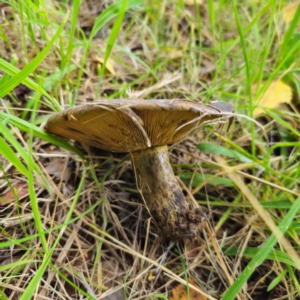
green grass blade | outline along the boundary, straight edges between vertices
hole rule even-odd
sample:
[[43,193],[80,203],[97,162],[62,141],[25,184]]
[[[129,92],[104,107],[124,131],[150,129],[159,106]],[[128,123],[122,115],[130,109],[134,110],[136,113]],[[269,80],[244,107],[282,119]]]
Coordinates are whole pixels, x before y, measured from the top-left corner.
[[[43,248],[45,254],[47,255],[49,251],[45,233],[44,234],[43,224],[39,209],[38,202],[35,192],[35,181],[34,172],[33,172],[35,168],[33,159],[29,159],[27,160],[28,170],[28,178],[29,196],[31,204],[33,214],[35,222],[35,225],[40,236],[40,238]],[[34,137],[32,127],[30,129],[30,135],[28,143],[28,156],[33,157],[33,139]],[[31,122],[35,119],[38,105],[38,103],[36,100],[31,117]],[[43,180],[46,181],[47,184],[47,180]],[[50,190],[49,187],[48,190]]]
[[39,268],[26,288],[24,292],[20,298],[20,300],[26,300],[30,299],[33,295],[37,287],[40,282],[43,275],[47,267],[49,266],[52,255],[56,248],[67,226],[66,224],[70,220],[74,210],[80,194],[82,190],[85,178],[85,173],[83,173],[75,196],[67,216],[66,217],[64,226],[62,228],[53,244],[52,248],[50,250],[45,256],[43,261]]
[[17,170],[25,176],[27,177],[28,176],[28,172],[27,169],[20,160],[14,152],[10,146],[8,146],[8,145],[2,137],[0,137],[0,152],[3,156],[4,157],[15,166]]
[[[115,3],[103,11],[99,17],[97,18],[95,22],[89,38],[90,42],[91,41],[103,26],[113,18],[117,16],[124,2],[122,0]],[[143,4],[145,0],[128,0],[128,3],[126,7],[126,11],[132,8],[137,7]]]
[[[25,85],[31,89],[35,91],[39,92],[46,97],[53,103],[55,103],[55,102],[51,96],[41,87],[32,80],[29,78],[24,78],[22,82]],[[15,76],[21,72],[18,68],[17,68],[11,63],[9,63],[0,58],[0,69],[7,74],[12,75],[10,76]],[[9,79],[7,77],[5,80],[1,80],[0,83],[1,86],[5,86]],[[3,93],[3,92],[4,91],[0,91],[0,94],[3,95],[2,97],[7,94]]]
[[[75,90],[79,90],[78,89],[83,72],[83,67],[87,58],[88,52],[88,50],[92,41],[95,36],[104,25],[119,14],[120,9],[123,3],[123,1],[117,1],[119,2],[113,4],[103,11],[99,17],[95,20],[94,25],[90,34],[88,42],[86,43],[80,69],[78,75],[77,85]],[[129,0],[127,5],[126,10],[142,5],[144,2],[144,0]],[[70,104],[73,105],[74,103]]]
[[[2,84],[0,87],[0,98],[5,96],[6,95],[14,88],[25,80],[39,65],[45,58],[51,49],[56,40],[58,39],[64,27],[68,17],[67,15],[66,17],[59,27],[57,31],[53,37],[42,51],[26,66],[18,73],[5,83],[5,85]],[[54,102],[53,105],[57,105],[57,102]]]
[[122,5],[120,8],[119,12],[115,21],[110,35],[108,40],[104,57],[104,61],[102,65],[101,74],[101,78],[103,77],[105,69],[106,64],[114,45],[120,31],[123,21],[126,11],[128,0],[124,0]]
[[282,117],[278,116],[278,114],[271,110],[268,110],[268,115],[269,115],[279,124],[286,128],[292,133],[299,138],[300,137],[300,133],[299,130],[295,129],[291,123],[284,120]]
[[200,150],[206,153],[208,153],[220,155],[224,155],[230,158],[234,158],[240,160],[241,162],[248,163],[253,162],[253,160],[238,152],[227,148],[220,145],[216,145],[215,143],[203,142],[199,144],[198,143],[197,148]]
[[[269,254],[273,249],[277,242],[277,239],[273,233],[264,244],[254,256],[248,265],[244,269],[237,279],[235,281],[229,288],[224,295],[222,299],[225,300],[230,300],[235,299],[236,296],[246,282],[253,273],[258,266],[267,258]],[[289,211],[285,216],[281,222],[278,227],[280,231],[284,234],[291,224],[295,216],[298,212],[300,208],[300,197],[298,197]]]
[[0,272],[5,271],[7,269],[14,268],[25,264],[29,264],[38,262],[38,260],[20,260],[22,261],[18,261],[11,263],[1,266],[0,267]]
[[280,51],[281,55],[280,55],[283,59],[283,55],[285,55],[285,51],[288,46],[291,39],[299,23],[300,17],[300,2],[295,13],[292,21],[284,37]]
[[231,179],[217,176],[213,176],[210,174],[202,174],[196,173],[196,174],[184,172],[181,172],[180,175],[181,181],[182,179],[185,184],[189,184],[192,179],[192,187],[196,187],[204,183],[205,182],[213,186],[219,186],[223,185],[229,187],[234,187],[235,185],[233,181]]
[[81,0],[74,0],[72,4],[72,10],[71,23],[70,30],[69,41],[67,49],[67,52],[64,60],[62,63],[61,69],[65,69],[65,65],[66,66],[70,67],[71,57],[72,52],[75,42],[74,44],[74,39],[76,26],[76,22],[77,22],[80,5]]
[[271,291],[273,288],[279,284],[282,279],[283,281],[283,279],[286,275],[288,271],[286,268],[285,270],[284,270],[274,279],[272,281],[269,285],[267,289],[267,291]]
[[[233,1],[232,4],[234,14],[239,34],[241,44],[241,48],[243,53],[245,65],[246,77],[247,86],[246,87],[247,93],[249,97],[249,115],[252,119],[254,109],[251,86],[252,85],[251,80],[250,72],[250,68],[247,49],[244,36],[244,31],[241,24],[235,1]],[[256,151],[255,148],[255,130],[254,123],[250,123],[252,139],[251,140],[251,147],[252,153],[254,156]]]
[[[28,166],[29,162],[31,164],[34,171],[38,173],[41,177],[47,189],[49,190],[49,187],[47,179],[44,176],[40,170],[40,167],[35,163],[30,154],[26,152],[23,146],[18,143],[18,142],[8,129],[7,129],[1,121],[0,126],[0,131],[1,133],[9,143],[13,146],[17,153],[19,153],[22,158],[27,164]],[[19,165],[19,164],[17,160],[11,161],[11,163],[20,171],[22,171],[18,169]],[[2,149],[0,146],[0,153]],[[19,162],[23,165],[20,161]],[[27,175],[28,177],[28,172]]]
[[[55,232],[57,230],[61,229],[66,226],[75,222],[81,218],[82,218],[90,213],[98,207],[105,200],[106,199],[102,198],[94,204],[85,211],[74,218],[68,221],[66,221],[62,224],[60,224],[50,229],[44,231],[43,234],[47,234]],[[40,234],[32,234],[32,235],[21,238],[9,240],[10,241],[0,242],[0,249],[5,249],[5,248],[14,246],[19,245],[21,246],[22,244],[32,240],[40,237]]]
[[104,57],[104,61],[101,68],[100,73],[99,75],[100,79],[96,93],[96,98],[98,97],[100,85],[101,85],[101,81],[104,75],[105,70],[108,59],[113,48],[116,40],[120,31],[123,21],[126,11],[127,4],[128,0],[124,0],[113,26],[112,30],[107,43],[105,52]]
[[0,121],[8,120],[7,121],[7,122],[23,131],[28,133],[32,130],[34,136],[49,142],[65,149],[73,152],[80,156],[83,160],[84,159],[84,155],[74,147],[69,144],[66,142],[58,138],[46,133],[40,128],[26,121],[19,118],[0,111]]
[[[300,262],[299,261],[297,265],[294,260],[292,260],[288,254],[279,250],[274,249],[270,251],[270,252],[266,257],[265,259],[282,262],[283,263],[292,266],[296,269],[298,267]],[[261,249],[257,248],[247,247],[243,253],[242,254],[243,257],[250,258],[254,258],[260,250]],[[234,256],[239,254],[240,248],[234,247],[235,248],[231,248],[224,250],[224,254],[227,255],[234,255]]]

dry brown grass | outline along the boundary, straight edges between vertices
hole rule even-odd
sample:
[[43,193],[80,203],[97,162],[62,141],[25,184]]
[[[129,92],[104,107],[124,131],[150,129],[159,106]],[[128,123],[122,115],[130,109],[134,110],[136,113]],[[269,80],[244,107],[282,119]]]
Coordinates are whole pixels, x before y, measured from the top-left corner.
[[[249,260],[242,255],[248,247],[257,248],[266,242],[284,215],[286,207],[266,210],[258,201],[285,200],[292,203],[299,194],[296,160],[293,154],[298,148],[291,143],[288,158],[273,152],[268,162],[264,161],[267,145],[260,128],[255,128],[255,139],[248,121],[237,118],[229,131],[220,129],[222,139],[209,128],[170,148],[170,159],[188,197],[192,197],[204,207],[207,215],[201,236],[195,241],[180,241],[169,253],[157,277],[155,271],[169,242],[160,239],[159,233],[140,200],[128,154],[114,154],[76,143],[75,147],[85,155],[86,162],[73,153],[35,137],[32,144],[33,158],[49,183],[50,192],[36,172],[34,189],[48,249],[59,239],[58,243],[34,293],[34,299],[126,299],[151,299],[171,297],[173,287],[191,277],[197,284],[197,288],[210,299],[219,299],[246,267]],[[146,6],[127,13],[111,56],[114,63],[115,75],[109,72],[99,81],[99,67],[95,55],[102,57],[113,23],[109,21],[92,41],[86,62],[81,69],[83,57],[82,35],[89,34],[97,17],[109,3],[89,0],[82,2],[77,21],[78,27],[71,58],[72,71],[54,78],[49,77],[60,70],[69,35],[68,25],[63,32],[60,42],[56,44],[32,75],[35,82],[49,84],[48,92],[66,109],[76,93],[75,106],[100,98],[126,98],[128,88],[136,90],[134,97],[142,98],[187,99],[195,101],[224,100],[234,104],[238,113],[248,113],[247,92],[240,89],[245,80],[245,73],[239,71],[244,62],[241,50],[238,44],[225,54],[218,46],[236,42],[238,34],[232,11],[224,3],[222,9],[216,11],[215,27],[221,35],[213,35],[209,10],[206,3],[196,8],[166,1],[159,4],[149,1]],[[45,258],[43,245],[38,235],[29,195],[28,179],[7,159],[0,156],[2,168],[0,179],[0,242],[16,241],[0,249],[0,289],[3,299],[20,299]],[[38,23],[33,23],[32,35],[37,39],[34,44],[26,19],[22,18],[19,4],[14,1],[10,4],[0,3],[0,21],[3,34],[0,40],[0,56],[8,62],[17,57],[16,66],[21,69],[38,54],[47,43]],[[236,299],[297,299],[298,270],[275,259],[268,259],[257,267],[239,293]],[[33,91],[20,84],[13,92],[1,100],[1,109],[29,122],[34,110],[34,101],[38,101],[34,123],[39,126],[55,110],[46,98],[33,98]],[[239,159],[209,154],[201,151],[196,147],[202,140],[239,151],[238,147],[251,154],[251,146],[256,145],[256,160],[242,163]],[[44,34],[52,36],[57,24],[61,22],[70,5],[49,1],[44,4],[52,23],[44,27]],[[291,230],[290,236],[282,240],[282,246],[298,266],[297,249],[299,242],[296,229]],[[9,130],[26,151],[30,145],[30,135],[9,125]],[[251,4],[246,3],[242,23],[246,27],[246,15],[250,18]],[[77,202],[72,214],[72,222],[66,223],[66,218],[75,198]],[[290,272],[283,275],[276,286],[268,292],[267,286],[286,271]],[[227,184],[213,184],[212,179],[228,178],[232,180]],[[222,250],[237,247],[236,254],[230,256]],[[196,185],[192,182],[199,174],[207,177]],[[265,135],[272,136],[272,127],[266,122]],[[270,14],[257,24],[265,29]],[[83,177],[83,186],[77,199],[75,194]],[[271,58],[266,64],[266,72],[273,67]],[[294,135],[288,138],[288,142],[298,141]],[[276,177],[286,172],[287,180]],[[253,74],[259,69],[257,60],[253,69]],[[267,170],[261,167],[269,165],[274,172]],[[253,31],[248,39],[256,40]],[[294,163],[286,163],[291,156]],[[256,43],[262,43],[262,34]],[[300,125],[295,117],[296,129]]]

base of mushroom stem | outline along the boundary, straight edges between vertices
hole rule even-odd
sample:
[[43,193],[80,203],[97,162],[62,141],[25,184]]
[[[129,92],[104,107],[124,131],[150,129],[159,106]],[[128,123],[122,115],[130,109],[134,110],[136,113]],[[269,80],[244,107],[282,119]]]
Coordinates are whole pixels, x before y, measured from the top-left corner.
[[131,153],[132,161],[135,173],[137,187],[148,211],[153,218],[164,239],[168,239],[174,241],[184,238],[192,239],[199,234],[201,227],[201,223],[204,215],[200,206],[196,206],[193,202],[187,200],[184,195],[176,177],[175,177],[169,161],[168,146],[158,146],[138,151]]

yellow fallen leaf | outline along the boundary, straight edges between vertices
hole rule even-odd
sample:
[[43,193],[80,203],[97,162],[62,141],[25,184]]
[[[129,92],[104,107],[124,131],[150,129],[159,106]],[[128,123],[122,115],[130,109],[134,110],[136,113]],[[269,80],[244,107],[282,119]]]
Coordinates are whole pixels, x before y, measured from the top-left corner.
[[299,1],[295,1],[295,2],[288,3],[284,5],[283,10],[283,19],[285,23],[290,23],[293,19],[298,6],[300,2]]
[[[112,59],[108,58],[107,63],[106,61],[105,69],[110,73],[113,75],[116,75],[116,73],[114,69],[114,63]],[[103,65],[104,61],[104,58],[100,57],[96,55],[95,55],[92,57],[94,61],[100,65]]]
[[[171,298],[170,296],[169,300],[207,300],[207,297],[199,293],[192,289],[189,290],[189,294],[187,291],[187,286],[184,284],[180,284],[176,286],[171,290]],[[193,279],[189,279],[189,284],[190,284],[198,288],[199,290],[199,288],[196,283]]]
[[[268,108],[271,109],[278,109],[284,103],[291,103],[292,97],[292,91],[291,87],[280,80],[276,80],[278,81],[273,81],[269,86],[265,92],[258,100],[258,104],[262,107]],[[257,107],[254,111],[254,117],[256,117],[264,113],[263,109],[259,107]],[[256,87],[254,84],[252,88],[255,92]]]
[[202,5],[203,4],[203,0],[194,0],[196,1],[192,0],[183,0],[183,3],[188,6],[191,6],[195,4],[195,3],[199,5]]

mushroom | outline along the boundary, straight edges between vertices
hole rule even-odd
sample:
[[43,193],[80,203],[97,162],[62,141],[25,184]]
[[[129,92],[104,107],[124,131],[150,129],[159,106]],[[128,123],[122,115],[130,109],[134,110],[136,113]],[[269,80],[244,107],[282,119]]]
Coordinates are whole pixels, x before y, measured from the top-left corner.
[[175,241],[185,237],[192,239],[198,234],[201,227],[201,221],[204,215],[201,208],[193,202],[186,199],[172,170],[169,159],[168,146],[180,141],[187,135],[197,130],[203,125],[217,123],[229,117],[233,109],[232,105],[221,102],[215,102],[208,104],[204,104],[181,100],[105,100],[91,103],[66,110],[51,116],[44,128],[46,132],[55,134],[61,137],[72,139],[106,150],[114,152],[130,152],[137,187],[150,214],[155,221],[163,237]]

